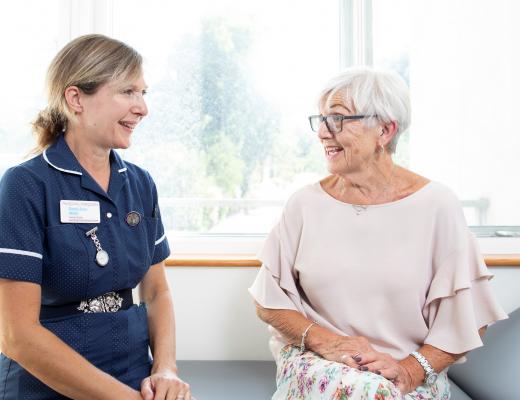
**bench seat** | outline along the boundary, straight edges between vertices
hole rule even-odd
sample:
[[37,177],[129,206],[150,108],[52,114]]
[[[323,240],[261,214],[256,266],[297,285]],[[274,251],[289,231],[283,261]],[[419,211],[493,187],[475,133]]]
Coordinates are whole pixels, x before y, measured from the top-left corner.
[[[190,383],[193,394],[197,400],[269,400],[275,390],[275,384],[276,366],[274,361],[178,361],[179,367],[183,379]],[[473,400],[451,381],[452,400]]]

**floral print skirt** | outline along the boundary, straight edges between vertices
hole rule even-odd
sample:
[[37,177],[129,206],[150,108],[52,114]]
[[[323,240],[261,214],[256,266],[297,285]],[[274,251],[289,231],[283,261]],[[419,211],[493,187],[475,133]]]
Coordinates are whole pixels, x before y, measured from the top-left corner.
[[308,351],[301,353],[297,346],[287,345],[280,351],[277,361],[277,389],[271,400],[409,400],[446,400],[450,399],[449,382],[445,371],[441,372],[435,385],[428,387],[421,386],[404,397],[392,382],[379,375],[369,372],[360,371],[341,363],[325,360],[314,352]]

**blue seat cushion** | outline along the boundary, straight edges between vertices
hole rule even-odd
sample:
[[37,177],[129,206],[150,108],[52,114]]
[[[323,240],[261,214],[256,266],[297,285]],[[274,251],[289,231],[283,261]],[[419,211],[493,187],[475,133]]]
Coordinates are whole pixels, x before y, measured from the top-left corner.
[[195,361],[178,361],[179,374],[182,379],[189,383],[194,397],[198,400],[263,400],[270,399],[276,390],[276,366],[275,361]]
[[474,350],[468,354],[466,363],[454,365],[449,369],[448,375],[464,392],[474,400],[484,399],[503,400],[519,399],[520,395],[518,387],[518,382],[520,378],[520,308],[509,314],[509,319],[500,321],[489,327],[483,339],[484,346]]

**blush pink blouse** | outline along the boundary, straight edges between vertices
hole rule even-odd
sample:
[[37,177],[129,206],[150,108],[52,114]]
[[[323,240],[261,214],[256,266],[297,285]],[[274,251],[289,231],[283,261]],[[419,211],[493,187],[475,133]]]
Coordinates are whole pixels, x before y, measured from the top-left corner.
[[[296,310],[312,320],[338,334],[365,336],[377,350],[387,352],[399,360],[424,344],[429,344],[449,353],[461,354],[482,345],[477,329],[507,316],[491,293],[489,281],[492,277],[485,264],[473,235],[468,229],[459,200],[448,188],[438,182],[431,182],[408,197],[389,203],[369,206],[363,210],[332,198],[318,182],[298,190],[288,201],[279,222],[270,233],[259,256],[263,264],[249,292],[263,308]],[[272,328],[271,349],[275,357],[285,342],[282,336]]]

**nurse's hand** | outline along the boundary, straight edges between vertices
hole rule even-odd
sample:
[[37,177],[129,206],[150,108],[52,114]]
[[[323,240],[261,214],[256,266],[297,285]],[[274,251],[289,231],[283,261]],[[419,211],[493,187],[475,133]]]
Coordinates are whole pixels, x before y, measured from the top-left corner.
[[141,381],[141,395],[144,400],[194,400],[191,395],[190,388],[188,384],[183,381],[173,372],[162,372],[158,373],[155,373]]

